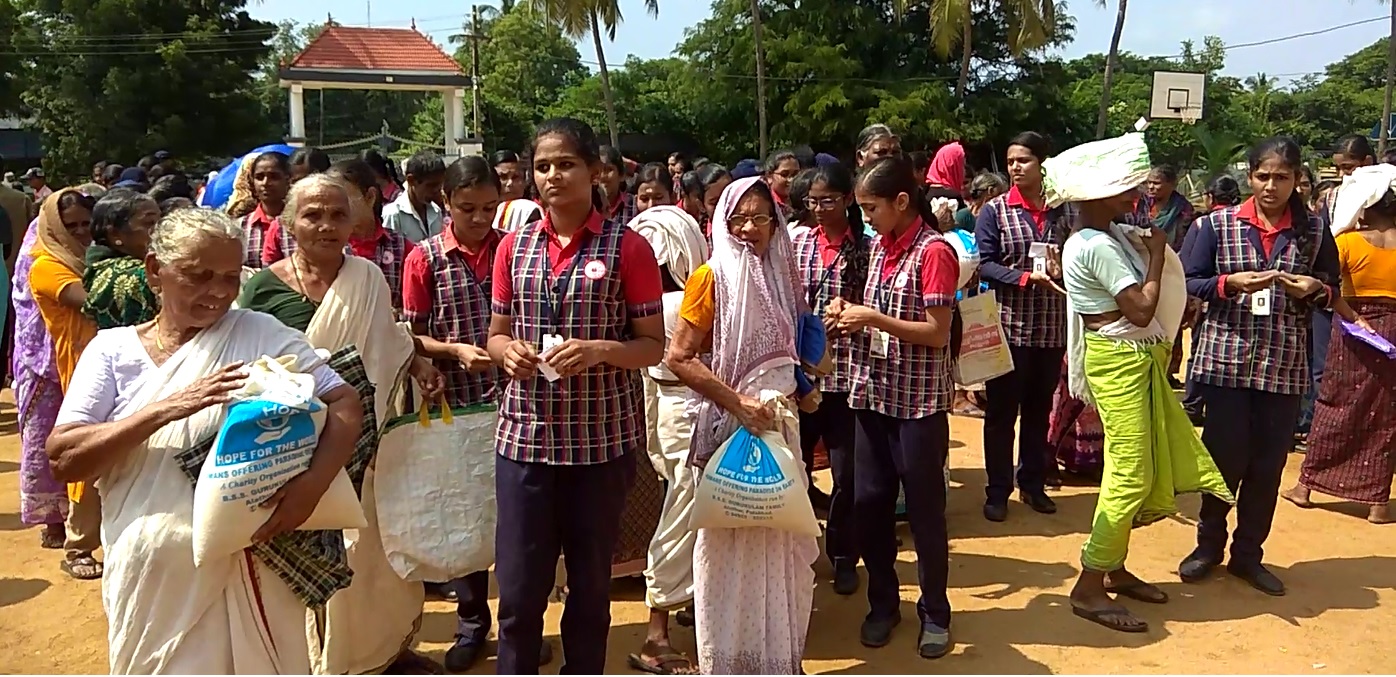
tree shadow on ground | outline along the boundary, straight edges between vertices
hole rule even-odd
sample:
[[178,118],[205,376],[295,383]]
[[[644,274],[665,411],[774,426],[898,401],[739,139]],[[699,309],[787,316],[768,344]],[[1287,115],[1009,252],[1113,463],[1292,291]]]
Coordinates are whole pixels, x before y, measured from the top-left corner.
[[13,605],[35,597],[51,587],[51,582],[41,579],[17,578],[2,578],[0,582],[0,607]]
[[18,471],[21,466],[17,463],[9,461],[0,461],[0,474],[5,474]]

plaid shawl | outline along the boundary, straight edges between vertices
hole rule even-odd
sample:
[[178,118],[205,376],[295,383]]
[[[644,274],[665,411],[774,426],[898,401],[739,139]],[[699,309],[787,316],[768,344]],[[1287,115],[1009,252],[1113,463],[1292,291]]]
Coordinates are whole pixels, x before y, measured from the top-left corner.
[[[322,608],[334,593],[350,585],[353,573],[349,567],[342,531],[334,530],[294,531],[251,547],[252,553],[281,578],[309,608]],[[346,382],[355,388],[364,404],[363,429],[346,469],[356,491],[361,492],[364,475],[378,449],[380,434],[373,407],[375,387],[368,379],[358,350],[351,345],[333,354],[327,362]],[[215,441],[216,435],[175,456],[191,483],[197,483],[201,468]]]

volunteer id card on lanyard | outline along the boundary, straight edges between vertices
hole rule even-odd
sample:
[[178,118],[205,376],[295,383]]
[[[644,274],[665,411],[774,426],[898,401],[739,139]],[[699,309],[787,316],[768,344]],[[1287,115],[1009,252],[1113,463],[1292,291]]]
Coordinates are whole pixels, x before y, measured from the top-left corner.
[[[869,327],[870,337],[870,353],[873,358],[884,359],[888,358],[890,347],[890,335],[884,330]],[[906,269],[907,265],[911,258],[911,252],[909,247],[902,255],[891,281],[895,289],[903,289],[909,282],[909,276]],[[889,314],[888,303],[888,295],[886,291],[886,280],[882,278],[880,269],[878,273],[878,281],[874,289],[874,303],[878,311],[885,315]]]
[[[541,338],[541,356],[563,344],[565,340],[561,333],[563,306],[567,292],[571,287],[578,265],[585,259],[591,244],[590,239],[581,246],[572,260],[551,285],[544,285],[548,292],[547,305],[552,323],[553,332],[543,334]],[[539,371],[550,383],[559,380],[561,375],[545,362],[539,364]],[[602,270],[600,275],[604,275],[604,265],[598,259],[587,263],[586,274],[591,278],[593,265],[600,265]],[[544,265],[548,265],[547,252],[547,242],[545,238],[542,245],[544,249],[543,256]]]

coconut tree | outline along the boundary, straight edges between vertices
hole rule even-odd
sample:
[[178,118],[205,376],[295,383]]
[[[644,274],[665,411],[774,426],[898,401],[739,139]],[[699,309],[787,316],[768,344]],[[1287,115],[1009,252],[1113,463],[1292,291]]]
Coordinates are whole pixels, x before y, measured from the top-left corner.
[[948,58],[957,46],[960,50],[960,73],[956,88],[956,98],[963,98],[967,92],[973,48],[972,39],[973,19],[974,13],[1002,15],[1008,18],[1008,49],[1014,57],[1047,44],[1055,31],[1055,5],[1053,0],[894,0],[893,9],[900,18],[916,5],[928,5],[933,49],[940,58]]
[[[617,117],[602,40],[603,31],[609,40],[614,40],[616,30],[623,19],[618,0],[522,0],[518,5],[541,14],[550,22],[558,26],[563,33],[574,39],[581,39],[589,34],[592,39],[596,54],[606,110],[611,143],[612,147],[619,147],[619,135]],[[644,0],[645,9],[651,17],[658,18],[658,0]]]
[[[1099,104],[1096,131],[1096,139],[1104,138],[1107,132],[1108,115],[1114,72],[1117,66],[1119,55],[1119,48],[1127,10],[1127,0],[1117,0],[1117,16],[1103,75],[1101,99]],[[1097,0],[1097,5],[1102,8],[1106,6],[1105,0]]]
[[763,43],[762,26],[759,0],[751,0],[751,10],[753,27],[756,65],[759,142],[759,157],[764,158],[768,155],[768,129],[767,125],[765,60]]

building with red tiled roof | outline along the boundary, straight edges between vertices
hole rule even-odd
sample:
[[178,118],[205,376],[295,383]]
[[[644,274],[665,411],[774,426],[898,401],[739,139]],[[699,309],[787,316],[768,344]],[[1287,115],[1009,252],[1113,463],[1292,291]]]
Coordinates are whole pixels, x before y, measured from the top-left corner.
[[290,89],[290,132],[288,144],[303,145],[305,137],[303,94],[306,89],[373,89],[442,92],[448,133],[445,140],[446,154],[454,154],[460,142],[465,140],[464,117],[464,90],[473,84],[458,62],[427,37],[413,28],[380,28],[345,26],[329,20],[322,32],[289,63],[282,65],[279,72],[281,86]]

